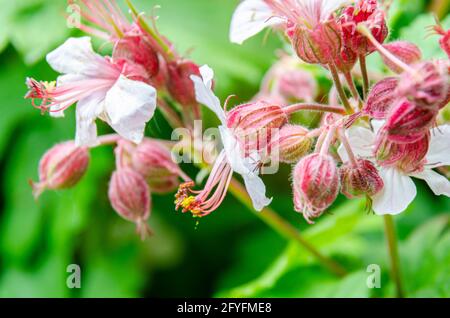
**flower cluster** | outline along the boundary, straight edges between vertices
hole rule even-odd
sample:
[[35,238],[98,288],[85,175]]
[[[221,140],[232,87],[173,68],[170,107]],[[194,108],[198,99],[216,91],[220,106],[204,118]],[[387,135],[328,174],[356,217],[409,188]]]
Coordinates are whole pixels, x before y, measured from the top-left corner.
[[[255,210],[260,211],[271,203],[261,176],[270,164],[292,164],[292,187],[294,207],[310,224],[333,204],[340,192],[348,198],[365,197],[376,214],[396,214],[405,210],[415,197],[416,189],[411,177],[425,180],[436,195],[450,196],[450,181],[435,168],[450,166],[450,125],[436,126],[440,113],[450,100],[450,63],[448,59],[423,60],[420,48],[412,43],[401,41],[386,43],[389,33],[386,21],[387,8],[375,0],[242,0],[232,17],[230,41],[241,44],[267,27],[283,34],[291,49],[283,54],[264,79],[259,93],[250,101],[228,109],[229,99],[222,103],[214,92],[214,72],[208,65],[200,66],[179,55],[172,44],[128,2],[131,17],[129,21],[113,0],[83,0],[81,30],[107,41],[113,50],[111,56],[102,56],[94,52],[90,37],[72,38],[46,56],[51,68],[62,74],[55,83],[27,79],[28,91],[26,96],[36,108],[55,117],[63,116],[68,107],[76,104],[76,140],[57,145],[44,155],[39,168],[40,181],[32,185],[37,196],[45,189],[61,189],[73,186],[80,180],[88,167],[90,147],[115,144],[116,169],[112,174],[108,194],[112,207],[124,218],[137,224],[139,234],[150,233],[146,222],[151,212],[151,193],[168,193],[176,190],[175,207],[200,219],[215,211],[224,200],[235,175],[242,178]],[[171,153],[172,142],[144,137],[145,126],[159,109],[171,126],[187,128],[195,142],[194,121],[202,118],[201,104],[217,115],[222,146],[212,165],[204,168],[210,172],[203,190],[196,190],[196,185],[176,164]],[[305,68],[304,64],[314,64],[326,71],[333,86],[329,92],[320,92],[316,78]],[[374,76],[368,71],[366,57],[379,53],[387,69],[384,77]],[[314,127],[303,127],[292,118],[294,113],[314,111],[322,117]],[[439,25],[433,28],[445,53],[450,54],[449,33]],[[117,134],[97,136],[96,119],[106,122]],[[182,155],[196,159],[202,150],[192,149]]]

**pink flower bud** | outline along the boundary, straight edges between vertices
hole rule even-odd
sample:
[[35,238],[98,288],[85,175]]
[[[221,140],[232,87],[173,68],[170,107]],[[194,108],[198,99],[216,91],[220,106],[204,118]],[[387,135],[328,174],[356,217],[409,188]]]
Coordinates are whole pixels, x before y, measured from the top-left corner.
[[398,79],[393,77],[389,77],[382,80],[375,84],[372,88],[367,98],[367,100],[362,110],[365,114],[369,115],[373,118],[378,119],[384,119],[391,108],[397,97],[395,93],[398,83]]
[[124,60],[141,68],[140,73],[145,74],[145,79],[149,79],[157,75],[159,71],[159,59],[157,54],[150,44],[145,39],[143,36],[128,35],[118,40],[115,44],[113,52],[113,58],[115,61]]
[[152,233],[151,232],[146,222],[150,215],[151,203],[150,189],[143,176],[131,169],[126,167],[120,168],[114,172],[111,178],[108,194],[111,204],[115,211],[123,218],[129,221],[136,223],[137,227],[137,231],[143,239],[148,235]]
[[384,185],[383,181],[376,168],[370,161],[362,159],[357,159],[355,164],[348,162],[341,166],[340,170],[341,192],[350,199],[367,195],[371,197],[381,191]]
[[179,177],[185,179],[187,178],[176,163],[172,159],[170,150],[168,149],[158,141],[147,138],[132,151],[131,162],[133,169],[142,175],[146,179],[149,184],[151,191],[162,194],[170,192],[176,189],[179,184]]
[[330,20],[319,24],[313,29],[302,27],[297,27],[293,33],[292,44],[298,56],[307,63],[327,65],[334,62],[339,58],[342,46],[341,39],[341,30],[339,25],[334,20]]
[[344,46],[350,48],[359,55],[366,55],[371,53],[376,50],[372,43],[363,35],[358,32],[357,28],[359,24],[363,24],[370,30],[372,34],[379,43],[383,43],[388,34],[388,29],[385,20],[385,15],[378,5],[377,0],[360,0],[353,6],[346,7],[343,12],[339,22],[342,27],[342,30]]
[[442,26],[438,23],[439,24],[434,27],[434,31],[442,37],[439,39],[439,43],[441,47],[448,56],[450,60],[450,30],[444,30]]
[[190,77],[191,75],[195,75],[200,76],[199,66],[190,61],[180,61],[178,62],[171,62],[167,64],[168,77],[167,82],[167,87],[172,97],[179,103],[184,106],[191,106],[197,104],[195,93],[194,85]]
[[277,129],[287,123],[288,118],[282,107],[278,105],[274,105],[264,101],[258,101],[237,106],[230,110],[227,114],[227,126],[234,130],[234,134],[240,141],[246,150],[246,151],[261,150],[265,148],[270,142],[272,138],[272,129]]
[[312,219],[319,217],[335,200],[339,191],[339,176],[338,169],[335,162],[331,156],[314,153],[302,159],[295,167],[293,173],[293,186],[295,210],[303,214],[308,223],[312,223]]
[[[383,47],[400,60],[409,65],[413,64],[420,61],[422,57],[421,50],[414,44],[409,42],[403,41],[397,41],[386,44],[384,44]],[[389,69],[398,74],[402,73],[404,70],[394,63],[392,63],[390,59],[382,55],[383,60],[385,64]]]
[[449,84],[449,61],[428,61],[414,65],[414,72],[404,72],[401,76],[397,90],[397,95],[405,97],[420,107],[431,108],[437,111],[448,96]]
[[357,60],[357,56],[355,52],[350,49],[351,48],[344,47],[341,51],[339,55],[335,58],[334,63],[334,64],[339,71],[343,73],[349,73],[353,69],[355,65]]
[[87,169],[89,162],[89,152],[87,147],[77,147],[72,141],[61,143],[56,145],[46,152],[40,161],[39,166],[39,183],[30,182],[33,188],[33,193],[36,198],[46,189],[57,190],[70,188],[77,184],[84,175]]
[[285,103],[303,101],[313,101],[315,96],[317,93],[317,84],[315,79],[310,73],[297,68],[295,69],[288,69],[284,70],[280,69],[280,72],[277,85],[278,85],[278,92],[281,98]]
[[430,133],[429,131],[423,134],[421,138],[411,143],[397,143],[389,140],[385,129],[381,129],[378,134],[374,153],[379,165],[387,167],[394,166],[406,172],[410,172],[418,170],[423,166],[427,152],[428,152],[430,139]]
[[296,125],[284,125],[279,131],[278,139],[274,143],[275,145],[271,148],[275,148],[275,151],[278,151],[279,159],[280,162],[286,163],[290,164],[298,162],[301,158],[307,154],[311,148],[312,144],[312,139],[307,136],[308,130],[302,126]]
[[435,123],[438,112],[433,109],[421,108],[409,101],[405,99],[401,99],[394,105],[390,113],[384,126],[387,132],[388,139],[394,142],[401,143],[412,143],[422,138],[423,136],[431,127]]

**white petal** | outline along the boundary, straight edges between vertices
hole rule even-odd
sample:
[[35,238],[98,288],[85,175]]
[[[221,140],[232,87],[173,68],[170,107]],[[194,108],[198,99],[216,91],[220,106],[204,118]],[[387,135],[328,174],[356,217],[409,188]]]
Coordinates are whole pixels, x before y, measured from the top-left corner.
[[417,193],[416,186],[410,177],[393,168],[382,168],[380,171],[380,175],[384,182],[384,188],[380,193],[373,197],[373,209],[377,215],[393,214],[392,215],[398,214],[404,211],[414,199]]
[[[352,2],[354,2],[354,0],[322,0],[321,16],[321,20],[323,21],[329,18],[331,14],[337,10],[338,9]],[[314,1],[318,1],[316,0],[311,0]]]
[[78,146],[95,146],[98,144],[97,137],[97,128],[95,122],[96,118],[101,114],[104,108],[105,92],[97,92],[79,101],[76,108],[76,136],[75,141]]
[[214,74],[213,70],[206,65],[205,65],[200,68],[202,78],[194,75],[191,76],[191,80],[193,81],[195,89],[196,97],[196,101],[206,106],[215,113],[223,125],[226,125],[226,118],[225,113],[222,107],[219,99],[214,93],[211,88],[212,86],[212,81]]
[[[353,126],[346,131],[346,135],[348,139],[350,145],[355,155],[365,158],[369,158],[373,156],[373,149],[375,141],[375,134],[371,130],[366,128]],[[343,146],[341,145],[338,150],[338,153],[341,158],[344,163],[349,160],[347,152]]]
[[104,60],[100,55],[96,54],[93,50],[90,37],[83,37],[79,38],[70,38],[62,45],[47,55],[47,61],[54,70],[60,73],[69,74],[89,74],[93,76],[96,76],[95,70],[99,71],[99,64],[102,65]]
[[283,23],[285,21],[278,17],[274,17],[274,14],[269,6],[262,0],[245,0],[239,4],[232,17],[230,32],[230,41],[234,43],[241,44],[246,40],[260,32],[266,27]]
[[266,198],[266,188],[261,178],[255,174],[251,173],[243,176],[244,182],[248,193],[252,200],[253,206],[255,210],[260,211],[271,203],[272,199]]
[[429,165],[434,168],[435,167],[446,166],[450,165],[450,125],[445,125],[432,129],[429,150],[426,158]]
[[422,172],[413,174],[412,176],[425,180],[435,195],[444,195],[450,197],[450,181],[445,177],[434,171],[430,169],[425,169]]
[[249,169],[247,164],[243,157],[240,145],[239,143],[233,135],[231,131],[225,126],[219,126],[219,129],[226,156],[229,163],[234,172],[244,175],[251,173],[251,170]]
[[140,143],[144,136],[145,124],[153,117],[156,106],[156,90],[151,86],[141,82],[130,80],[121,75],[118,80],[106,95],[105,104],[105,110],[110,126],[121,136],[135,143]]

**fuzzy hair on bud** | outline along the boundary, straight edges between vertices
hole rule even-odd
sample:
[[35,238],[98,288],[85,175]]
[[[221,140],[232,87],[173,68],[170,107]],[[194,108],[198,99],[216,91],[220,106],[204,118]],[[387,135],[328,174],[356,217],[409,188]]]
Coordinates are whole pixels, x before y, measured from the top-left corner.
[[56,145],[46,152],[40,161],[39,166],[39,183],[30,182],[33,188],[33,193],[36,198],[40,196],[44,190],[48,189],[53,190],[65,189],[70,188],[76,185],[84,175],[88,167],[90,159],[88,147],[77,147],[73,141],[61,143]]
[[124,167],[115,171],[112,175],[109,186],[108,197],[113,208],[123,219],[136,223],[138,235],[139,234],[143,240],[148,235],[152,233],[148,226],[147,221],[150,215],[151,203],[150,189],[144,177],[130,168]]
[[361,159],[357,159],[355,163],[350,162],[350,161],[341,166],[340,170],[341,192],[350,199],[358,197],[367,196],[371,197],[381,191],[384,185],[383,181],[373,163],[367,160]]
[[397,97],[395,93],[398,83],[398,79],[393,77],[389,77],[382,80],[375,84],[372,88],[367,98],[367,100],[362,110],[362,112],[376,119],[384,119],[394,103]]
[[167,83],[167,87],[172,97],[179,103],[184,106],[191,106],[197,104],[195,93],[194,85],[190,77],[193,75],[200,76],[199,66],[189,60],[185,61],[171,62],[167,64],[167,70],[168,74]]
[[[383,45],[384,48],[400,60],[406,64],[411,65],[420,61],[422,57],[421,51],[415,44],[405,41],[397,41],[389,43]],[[390,59],[382,55],[383,60],[385,65],[392,71],[397,74],[401,74],[404,70],[398,66],[394,63],[392,63]]]
[[332,156],[315,153],[303,158],[295,167],[293,173],[293,189],[295,210],[303,214],[308,223],[313,223],[312,220],[319,217],[335,200],[339,192],[339,174],[337,166]]
[[278,139],[273,143],[277,144],[272,147],[278,150],[279,161],[284,163],[291,164],[298,162],[301,158],[307,154],[311,148],[312,144],[312,139],[307,136],[308,130],[302,126],[296,125],[284,125],[279,131]]
[[341,31],[340,27],[333,19],[324,23],[319,24],[313,29],[298,27],[294,31],[292,39],[292,44],[299,58],[307,63],[327,65],[334,62],[339,58],[342,47],[341,36]]

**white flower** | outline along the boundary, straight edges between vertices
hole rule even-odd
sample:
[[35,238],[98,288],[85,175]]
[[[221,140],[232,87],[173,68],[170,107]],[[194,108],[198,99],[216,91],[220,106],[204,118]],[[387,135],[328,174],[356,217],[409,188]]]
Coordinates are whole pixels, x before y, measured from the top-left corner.
[[156,107],[156,90],[151,86],[145,83],[128,79],[123,72],[123,67],[115,64],[110,60],[95,53],[92,48],[90,37],[83,37],[79,38],[70,38],[61,46],[47,55],[47,60],[52,68],[62,74],[57,81],[57,87],[47,93],[52,97],[52,102],[49,106],[50,111],[53,116],[62,116],[64,110],[78,101],[76,112],[76,144],[92,146],[97,144],[97,130],[95,122],[98,117],[104,120],[121,136],[133,142],[138,143],[142,140],[146,123],[152,118]]
[[234,43],[241,44],[249,38],[257,34],[267,27],[280,25],[289,21],[294,24],[302,24],[306,23],[310,26],[313,26],[320,22],[325,21],[336,10],[346,4],[353,1],[345,0],[245,0],[239,4],[234,13],[232,18],[230,32],[230,41]]
[[[450,125],[444,125],[431,130],[431,139],[428,152],[426,156],[426,162],[423,171],[414,173],[406,173],[395,167],[380,167],[380,175],[384,182],[384,187],[382,191],[373,197],[373,209],[377,215],[391,214],[394,215],[403,212],[410,204],[414,199],[417,193],[417,189],[411,177],[422,179],[427,183],[435,195],[444,195],[450,198],[450,181],[446,178],[431,169],[450,165]],[[347,132],[347,136],[355,155],[369,159],[373,159],[373,150],[375,142],[376,134],[368,129],[360,127],[351,127]],[[343,146],[341,146],[338,151],[341,158],[344,162],[348,160],[348,156]],[[379,121],[373,121],[376,132],[381,126]]]
[[[192,81],[194,82],[197,101],[206,106],[215,113],[221,122],[219,129],[224,148],[222,151],[225,155],[225,157],[232,170],[242,176],[248,193],[252,200],[255,210],[260,211],[266,206],[273,200],[266,197],[266,188],[262,180],[258,175],[257,164],[259,160],[257,153],[253,153],[248,157],[243,157],[240,145],[233,133],[226,125],[226,114],[220,103],[219,99],[213,92],[211,88],[214,75],[213,70],[206,65],[200,68],[201,77],[197,76],[191,76]],[[215,164],[220,164],[218,160]]]

